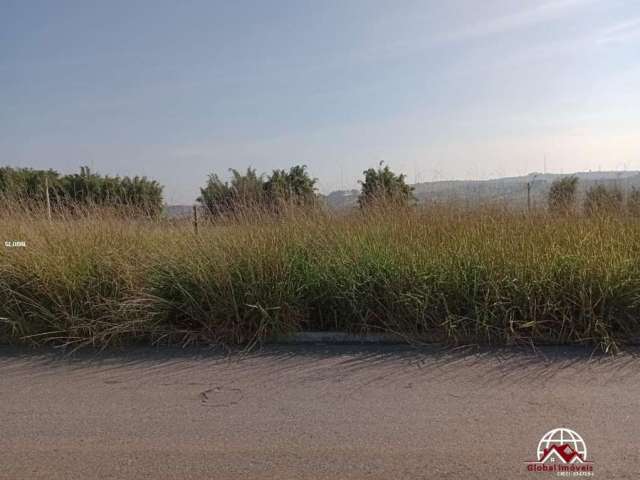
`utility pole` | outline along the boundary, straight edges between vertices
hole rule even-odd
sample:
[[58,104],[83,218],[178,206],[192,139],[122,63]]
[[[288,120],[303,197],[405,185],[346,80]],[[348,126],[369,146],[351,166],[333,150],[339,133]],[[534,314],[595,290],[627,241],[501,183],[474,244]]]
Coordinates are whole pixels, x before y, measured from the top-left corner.
[[527,210],[530,215],[531,213],[532,206],[531,197],[531,191],[534,183],[538,175],[537,174],[532,177],[530,181],[527,182]]
[[48,177],[45,177],[45,192],[47,211],[48,219],[51,224],[52,221],[51,206],[50,201],[49,188],[48,181]]
[[194,231],[197,236],[198,234],[198,225],[197,206],[195,205],[193,205],[193,217]]

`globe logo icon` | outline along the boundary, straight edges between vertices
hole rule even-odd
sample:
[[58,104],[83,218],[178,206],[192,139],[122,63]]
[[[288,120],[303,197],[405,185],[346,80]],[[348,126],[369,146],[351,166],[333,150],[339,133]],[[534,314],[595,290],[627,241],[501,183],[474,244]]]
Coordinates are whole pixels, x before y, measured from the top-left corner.
[[568,446],[574,452],[578,455],[581,461],[585,461],[587,457],[587,450],[585,442],[577,432],[567,428],[557,428],[546,433],[541,439],[537,448],[537,453],[538,461],[542,462],[546,460],[548,454],[553,447],[564,447]]

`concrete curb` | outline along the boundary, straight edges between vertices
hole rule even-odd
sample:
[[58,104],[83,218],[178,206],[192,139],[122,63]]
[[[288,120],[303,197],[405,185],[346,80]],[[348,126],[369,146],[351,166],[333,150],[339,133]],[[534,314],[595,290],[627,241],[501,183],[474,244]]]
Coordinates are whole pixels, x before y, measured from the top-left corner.
[[365,335],[351,334],[340,332],[301,332],[293,334],[278,336],[272,338],[265,342],[267,344],[333,344],[339,345],[368,344],[409,344],[406,340],[400,337],[386,334],[369,334]]
[[[352,334],[341,332],[316,332],[304,331],[286,335],[275,336],[270,338],[263,343],[266,345],[311,345],[315,344],[334,345],[413,345],[417,344],[422,345],[442,345],[439,343],[415,339],[412,343],[412,339],[398,335],[386,334]],[[537,341],[535,347],[550,347],[554,346],[561,347],[573,347],[580,346],[592,348],[592,345],[572,344]],[[619,346],[622,348],[627,347],[640,347],[640,337],[631,339]],[[522,344],[506,345],[494,345],[493,348],[498,348],[518,346],[532,346],[531,342]],[[475,344],[471,341],[469,344]]]

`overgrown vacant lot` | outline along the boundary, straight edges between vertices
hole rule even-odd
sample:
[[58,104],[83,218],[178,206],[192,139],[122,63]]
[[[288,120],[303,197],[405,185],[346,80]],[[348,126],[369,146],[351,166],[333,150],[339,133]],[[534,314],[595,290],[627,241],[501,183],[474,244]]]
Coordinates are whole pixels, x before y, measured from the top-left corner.
[[24,240],[27,247],[0,249],[0,340],[5,343],[93,345],[100,346],[132,342],[253,344],[270,336],[300,330],[323,330],[397,334],[409,340],[462,344],[479,343],[504,344],[536,342],[587,343],[609,350],[640,336],[640,222],[628,217],[591,218],[487,212],[466,213],[450,209],[392,211],[341,216],[312,213],[202,224],[196,236],[190,221],[179,222],[124,219],[102,212],[48,222],[43,214],[6,214],[0,220],[1,241]]

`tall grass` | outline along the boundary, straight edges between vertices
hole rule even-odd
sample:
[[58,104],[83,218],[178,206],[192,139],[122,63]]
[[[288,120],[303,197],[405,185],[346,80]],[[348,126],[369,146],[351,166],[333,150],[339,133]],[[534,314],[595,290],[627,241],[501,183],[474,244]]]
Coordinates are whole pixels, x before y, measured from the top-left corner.
[[260,214],[202,224],[196,236],[189,221],[133,219],[103,209],[49,220],[37,210],[7,211],[0,217],[0,241],[25,240],[26,248],[0,248],[0,342],[11,343],[105,346],[126,343],[193,343],[252,344],[274,335],[301,330],[334,330],[357,333],[391,333],[407,339],[459,344],[477,343],[510,344],[525,342],[588,343],[609,350],[640,336],[640,223],[630,217],[554,218],[541,212],[528,216],[495,210],[470,212],[451,208],[428,208],[333,216],[320,212],[292,212],[275,217]]

